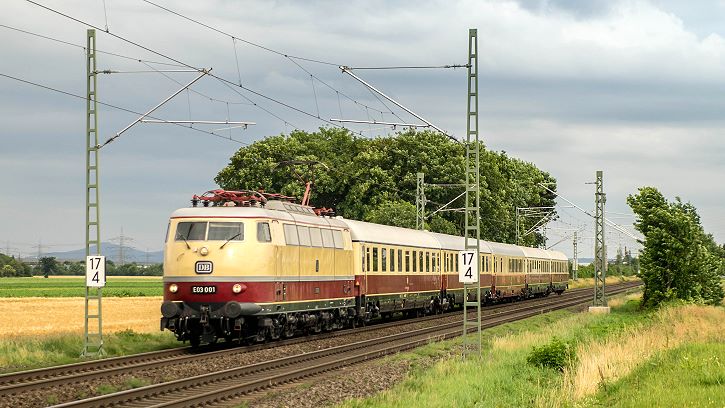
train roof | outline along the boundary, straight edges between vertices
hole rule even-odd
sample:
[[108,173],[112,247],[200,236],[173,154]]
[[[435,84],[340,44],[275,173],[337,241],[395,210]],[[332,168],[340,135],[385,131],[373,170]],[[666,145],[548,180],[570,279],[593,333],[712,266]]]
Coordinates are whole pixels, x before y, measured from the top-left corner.
[[415,230],[398,227],[377,224],[353,220],[344,219],[343,222],[347,224],[350,230],[353,241],[378,243],[392,245],[421,247],[428,248],[440,248],[440,243],[426,231]]
[[171,218],[202,218],[206,217],[211,218],[268,218],[282,221],[299,222],[320,226],[329,226],[341,228],[347,228],[347,224],[338,219],[298,213],[292,213],[284,210],[268,209],[261,207],[213,206],[215,207],[195,207],[178,209],[171,214]]
[[[450,250],[461,251],[465,249],[465,241],[463,237],[446,234],[428,232],[428,234],[432,235],[440,244],[441,249]],[[491,247],[487,241],[480,240],[480,247],[480,253],[492,253]]]

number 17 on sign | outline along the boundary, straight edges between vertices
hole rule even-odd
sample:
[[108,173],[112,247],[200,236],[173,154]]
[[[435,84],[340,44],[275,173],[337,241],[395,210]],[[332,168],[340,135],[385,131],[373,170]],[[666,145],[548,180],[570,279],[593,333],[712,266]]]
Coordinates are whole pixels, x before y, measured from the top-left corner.
[[459,282],[466,284],[474,283],[478,283],[479,267],[479,259],[475,251],[459,251]]

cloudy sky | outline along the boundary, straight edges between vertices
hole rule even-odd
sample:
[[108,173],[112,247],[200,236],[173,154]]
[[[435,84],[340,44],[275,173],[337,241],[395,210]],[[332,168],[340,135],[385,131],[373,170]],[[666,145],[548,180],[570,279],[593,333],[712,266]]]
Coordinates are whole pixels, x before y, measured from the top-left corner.
[[[172,125],[139,124],[101,150],[102,240],[126,234],[140,250],[160,250],[169,212],[188,205],[191,195],[214,188],[213,178],[241,145],[296,128],[313,131],[335,118],[417,122],[412,116],[379,101],[364,87],[339,71],[338,67],[466,64],[468,28],[478,28],[480,53],[480,126],[486,146],[532,162],[557,178],[561,195],[589,211],[594,205],[592,181],[596,170],[604,170],[609,218],[631,230],[632,216],[624,200],[640,186],[655,186],[670,198],[679,196],[697,206],[706,229],[725,242],[722,178],[725,174],[725,49],[725,1],[643,1],[567,0],[383,2],[156,1],[160,4],[232,36],[213,31],[142,0],[79,1],[39,0],[41,4],[98,27],[157,52],[153,53],[98,31],[98,68],[120,71],[180,70],[176,62],[209,69],[229,84],[207,76],[153,114],[167,120],[229,120],[257,122],[247,129],[216,130],[216,136]],[[44,252],[80,248],[84,244],[85,101],[0,76],[0,185],[0,252],[34,254],[40,241]],[[85,59],[83,47],[88,27],[26,1],[13,0],[0,5],[0,73],[80,95],[85,94]],[[360,76],[430,121],[460,138],[465,134],[465,70],[427,70],[356,71]],[[98,100],[137,112],[148,110],[195,76],[187,72],[100,74],[98,82]],[[592,221],[576,209],[562,207],[560,220],[548,232],[551,245],[581,227],[580,257],[592,255]],[[109,107],[100,107],[100,140],[105,141],[137,117],[133,114]],[[610,228],[610,248],[632,244],[632,240]],[[362,124],[353,128],[368,137],[391,131]],[[555,247],[571,255],[570,239]],[[71,45],[23,33],[18,29],[76,45]],[[208,132],[224,126],[203,126]]]

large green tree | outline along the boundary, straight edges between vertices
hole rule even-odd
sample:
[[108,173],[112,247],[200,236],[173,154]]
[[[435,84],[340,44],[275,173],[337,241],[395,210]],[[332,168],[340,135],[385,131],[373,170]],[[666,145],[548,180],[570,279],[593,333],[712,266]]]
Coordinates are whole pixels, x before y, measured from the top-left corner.
[[638,217],[635,227],[644,235],[644,248],[640,254],[641,275],[645,285],[643,304],[647,306],[655,306],[666,300],[678,299],[716,304],[722,301],[724,295],[719,276],[725,272],[725,265],[718,246],[714,241],[712,236],[705,233],[695,208],[689,203],[683,203],[678,197],[671,203],[654,187],[642,187],[637,194],[628,196],[627,202]]
[[[289,135],[272,136],[240,149],[231,157],[229,164],[214,178],[218,185],[227,190],[258,189],[299,197],[303,195],[304,187],[288,168],[277,168],[278,163],[291,160],[319,161],[325,165],[308,168],[304,166],[295,168],[305,180],[315,179],[312,201],[315,205],[333,208],[344,217],[411,228],[415,227],[416,172],[424,172],[427,184],[459,184],[464,181],[465,153],[464,146],[439,133],[410,131],[372,139],[356,137],[345,129],[322,128],[317,132],[294,131]],[[481,147],[481,230],[483,238],[504,242],[515,242],[516,207],[554,206],[554,196],[539,184],[543,183],[555,191],[555,180],[548,174],[530,163],[510,157],[504,152],[493,152]],[[462,230],[463,214],[459,211],[440,211],[430,218],[427,225],[432,231],[459,234]],[[429,214],[464,191],[462,187],[430,187],[425,192],[431,206],[426,210]],[[525,238],[524,243],[534,246],[541,244],[542,236],[533,234]],[[450,205],[450,209],[460,208],[464,205],[462,196]]]

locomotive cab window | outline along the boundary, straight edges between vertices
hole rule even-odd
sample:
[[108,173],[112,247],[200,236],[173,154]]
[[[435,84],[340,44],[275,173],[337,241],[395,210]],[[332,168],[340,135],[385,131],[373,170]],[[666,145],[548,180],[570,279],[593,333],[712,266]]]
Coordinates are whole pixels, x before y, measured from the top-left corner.
[[271,234],[270,227],[269,223],[265,222],[260,222],[258,223],[257,224],[257,241],[260,242],[271,242]]
[[181,241],[188,240],[186,241],[197,240],[204,240],[206,233],[207,222],[180,222],[177,226],[175,237],[175,241]]
[[232,241],[243,241],[244,237],[244,224],[240,222],[209,222],[207,240]]

